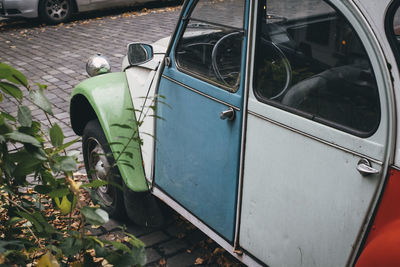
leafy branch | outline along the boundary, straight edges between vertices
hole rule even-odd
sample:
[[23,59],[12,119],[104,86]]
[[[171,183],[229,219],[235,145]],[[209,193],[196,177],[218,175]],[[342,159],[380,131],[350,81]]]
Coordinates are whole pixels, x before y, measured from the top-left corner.
[[[13,98],[18,104],[17,116],[13,116],[2,109],[0,115],[0,217],[2,221],[0,228],[0,264],[22,266],[32,262],[39,266],[66,266],[70,264],[77,266],[100,266],[105,263],[109,263],[120,266],[129,266],[125,264],[118,264],[118,260],[125,259],[125,263],[129,262],[141,267],[145,262],[144,244],[128,234],[126,240],[119,242],[103,240],[87,232],[86,225],[102,225],[108,221],[108,214],[90,201],[88,188],[96,188],[104,184],[98,183],[82,184],[74,174],[78,166],[76,158],[65,151],[79,139],[64,143],[64,135],[60,126],[52,121],[54,117],[50,103],[45,96],[46,85],[37,84],[30,85],[26,77],[19,71],[4,63],[0,63],[0,102]],[[36,106],[43,111],[48,122],[49,129],[44,128],[39,121],[34,120],[29,106],[23,105],[25,101]],[[24,98],[23,90],[28,92]]]

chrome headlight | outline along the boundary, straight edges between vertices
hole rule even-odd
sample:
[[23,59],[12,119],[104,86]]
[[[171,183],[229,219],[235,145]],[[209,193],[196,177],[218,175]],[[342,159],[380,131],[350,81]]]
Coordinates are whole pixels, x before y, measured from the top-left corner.
[[88,74],[92,77],[98,75],[108,73],[111,71],[111,67],[107,58],[106,57],[101,55],[100,53],[89,58],[86,64],[86,70]]

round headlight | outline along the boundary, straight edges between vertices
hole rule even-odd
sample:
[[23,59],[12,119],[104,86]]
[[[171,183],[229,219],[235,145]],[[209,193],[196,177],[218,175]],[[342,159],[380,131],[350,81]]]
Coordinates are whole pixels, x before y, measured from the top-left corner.
[[86,64],[86,70],[89,75],[90,76],[94,76],[102,74],[108,73],[111,71],[111,67],[109,63],[108,59],[100,54],[96,54],[98,55],[91,56],[88,60]]

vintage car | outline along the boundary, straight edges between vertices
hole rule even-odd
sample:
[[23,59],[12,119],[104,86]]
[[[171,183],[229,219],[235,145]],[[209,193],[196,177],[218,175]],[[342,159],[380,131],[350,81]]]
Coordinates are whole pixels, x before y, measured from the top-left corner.
[[156,225],[162,222],[162,210],[158,205],[158,199],[170,206],[244,263],[251,266],[400,266],[400,132],[398,128],[400,45],[400,1],[384,0],[222,0],[185,1],[174,34],[152,44],[130,43],[121,72],[107,74],[107,61],[101,57],[93,57],[88,63],[88,72],[96,76],[80,83],[73,92],[70,107],[72,127],[77,134],[83,136],[83,151],[86,167],[91,178],[119,183],[126,189],[122,192],[111,184],[100,187],[97,192],[112,216],[121,216],[125,212],[133,221],[148,225]]

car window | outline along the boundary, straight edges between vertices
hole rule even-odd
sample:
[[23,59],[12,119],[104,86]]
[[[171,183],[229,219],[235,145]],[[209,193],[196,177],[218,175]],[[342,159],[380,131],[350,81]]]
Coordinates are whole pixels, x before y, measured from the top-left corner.
[[400,42],[399,35],[400,37],[400,11],[398,7],[396,10],[396,12],[394,12],[393,23],[393,30],[396,37],[399,42]]
[[259,9],[257,34],[254,73],[254,92],[259,100],[321,123],[361,136],[370,136],[379,125],[380,115],[379,97],[375,77],[367,54],[359,37],[345,17],[326,2],[321,0],[305,0],[299,5],[293,5],[293,0],[269,0],[264,8]]
[[194,8],[186,24],[175,51],[176,62],[179,69],[189,74],[210,82],[229,91],[236,92],[240,84],[241,55],[243,40],[244,7],[245,5],[245,0],[226,0],[222,1],[208,0],[200,0]]
[[389,9],[388,14],[386,20],[386,32],[387,34],[397,61],[398,66],[400,66],[400,3],[395,1]]

